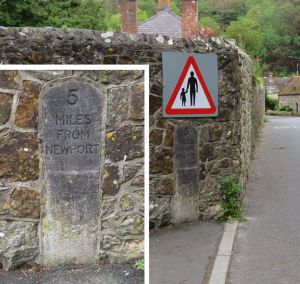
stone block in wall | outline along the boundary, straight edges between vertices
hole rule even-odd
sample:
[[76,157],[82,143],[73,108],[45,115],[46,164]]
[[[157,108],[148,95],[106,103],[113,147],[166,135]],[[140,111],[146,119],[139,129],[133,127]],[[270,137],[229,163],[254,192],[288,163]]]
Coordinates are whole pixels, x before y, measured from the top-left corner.
[[26,188],[18,188],[13,191],[13,192],[11,196],[11,215],[18,217],[39,218],[40,214],[40,193],[34,190],[33,190]]
[[0,138],[0,164],[4,166],[0,166],[0,178],[9,179],[13,181],[23,181],[34,180],[38,179],[39,175],[39,168],[38,145],[36,135],[31,133],[22,133],[11,131],[6,130]]
[[221,139],[223,132],[223,128],[221,124],[211,124],[213,125],[209,125],[208,128],[209,141],[213,142],[215,141],[219,141]]
[[174,133],[175,127],[171,125],[168,125],[166,130],[165,133],[163,141],[163,145],[166,147],[173,147],[174,137]]
[[162,80],[156,80],[158,81],[154,81],[150,88],[150,93],[161,97],[163,92],[163,85]]
[[201,199],[200,198],[199,212],[202,219],[207,220],[217,219],[221,208],[220,203],[217,201],[213,202],[209,203],[211,202],[206,203],[203,198],[201,203]]
[[104,198],[101,205],[101,218],[107,218],[112,215],[115,214],[116,210],[116,206],[117,200],[113,198],[109,198],[109,199]]
[[126,240],[123,249],[123,254],[127,256],[126,257],[128,260],[133,259],[140,258],[140,257],[144,252],[144,241],[142,240]]
[[3,215],[9,214],[11,206],[10,204],[10,200],[11,188],[9,187],[0,187],[0,214]]
[[99,82],[105,85],[110,84],[120,84],[127,80],[131,80],[130,81],[139,79],[143,76],[144,72],[145,71],[137,70],[133,71],[129,70],[122,70],[118,71],[99,71],[95,73],[97,75]]
[[[110,210],[114,210],[109,212],[111,213],[105,215],[105,217],[102,213],[101,224],[101,229],[102,231],[107,230],[111,230],[115,231],[119,226],[120,221],[121,217],[116,207],[112,208],[112,206]],[[105,204],[104,207],[105,209]]]
[[171,197],[160,197],[156,196],[150,198],[149,212],[150,224],[150,229],[158,228],[166,226],[171,224],[172,213],[171,208]]
[[103,64],[117,64],[118,57],[113,55],[111,56],[104,56],[103,60]]
[[138,214],[134,213],[128,215],[123,217],[117,229],[118,233],[122,236],[129,235],[140,235],[144,233],[144,221],[142,216]]
[[214,145],[210,143],[205,143],[199,147],[199,157],[200,161],[204,162],[209,161],[213,159],[214,159]]
[[232,145],[230,144],[226,145],[221,145],[214,148],[214,156],[220,158],[224,157],[231,158],[239,157],[240,153],[240,148],[236,147],[232,147]]
[[[144,233],[144,223],[143,218],[140,214],[134,213],[132,213],[132,209],[128,209],[129,210],[119,210],[121,211],[116,210],[106,217],[102,217],[101,227],[104,232],[106,231],[104,230],[114,231],[116,235],[124,237],[124,236],[135,235],[140,235]],[[126,206],[128,205],[126,202]]]
[[104,167],[103,181],[102,186],[102,190],[104,194],[111,195],[115,195],[119,192],[120,188],[120,181],[119,168],[117,165],[111,164],[105,164]]
[[161,173],[164,174],[169,174],[173,172],[173,153],[172,149],[163,148],[159,148],[152,156],[150,162],[150,173],[153,174]]
[[120,124],[128,118],[129,106],[129,88],[127,87],[113,87],[108,90],[107,97],[107,108],[108,106],[107,113],[107,128],[109,129],[113,129],[118,128]]
[[120,128],[115,131],[107,132],[106,137],[106,145],[105,154],[106,158],[111,160],[111,161],[115,162],[123,160],[131,160],[137,158],[143,157],[144,155],[143,136],[144,138],[144,128],[141,126],[125,126]]
[[133,178],[138,172],[142,167],[142,164],[140,163],[128,163],[123,166],[123,181],[127,181]]
[[223,176],[225,176],[227,172],[226,170],[229,169],[230,172],[234,166],[233,167],[233,163],[232,159],[228,158],[224,158],[220,160],[219,160],[216,162],[214,164],[211,170],[210,169],[210,174],[212,175],[216,175],[220,173],[222,173]]
[[134,64],[134,60],[130,57],[125,55],[120,55],[122,56],[119,56],[118,60],[118,64]]
[[144,83],[139,83],[130,87],[131,99],[130,114],[130,118],[134,120],[143,120],[144,118]]
[[122,241],[116,236],[107,234],[103,236],[101,241],[100,244],[100,249],[103,250],[107,250],[117,252],[121,252],[121,248],[120,247],[122,243]]
[[149,111],[150,115],[153,115],[160,107],[161,109],[162,103],[162,97],[151,95],[150,96],[149,100],[150,102],[150,107]]
[[161,109],[155,114],[155,126],[156,128],[160,128],[164,129],[168,127],[169,123],[168,123],[167,119],[162,116]]
[[28,70],[26,71],[22,71],[22,73],[26,74],[28,77],[28,75],[42,81],[49,81],[57,79],[64,77],[70,76],[72,75],[72,71],[70,70],[67,71],[63,70],[50,71],[44,70],[37,70],[39,71],[33,70]]
[[24,128],[37,128],[38,122],[38,106],[39,96],[42,86],[41,84],[33,81],[27,80],[23,82],[23,92],[20,94],[17,109],[15,116],[15,123],[17,127]]
[[13,95],[4,93],[0,93],[0,125],[5,124],[9,120],[11,113],[12,107]]
[[219,111],[218,121],[230,121],[235,114],[232,110],[233,109],[221,108],[220,106]]
[[207,171],[207,163],[199,163],[199,179],[200,181],[205,179],[208,169]]
[[10,221],[0,220],[0,261],[2,264],[4,270],[10,270],[22,265],[26,263],[29,264],[34,264],[38,253],[39,246],[37,230],[38,230],[38,224],[34,222]]
[[159,146],[162,142],[163,134],[163,130],[155,129],[153,129],[150,133],[149,142],[152,144],[156,146]]
[[19,84],[20,80],[19,76],[18,71],[10,71],[2,70],[0,73],[0,88],[7,89],[19,89]]
[[131,210],[135,207],[136,203],[135,205],[135,200],[132,195],[128,194],[127,194],[123,196],[122,196],[119,203],[120,209],[123,211],[127,211]]
[[[150,67],[150,78],[155,78],[155,77],[162,82],[162,62],[155,64],[151,64]],[[161,50],[157,51],[161,54]]]
[[131,183],[132,186],[143,187],[144,185],[144,175],[137,175],[139,176],[134,177]]
[[150,185],[150,194],[153,195],[168,195],[172,196],[174,192],[174,190],[175,184],[173,179],[169,177],[161,177],[163,178],[158,178],[153,180],[153,181]]

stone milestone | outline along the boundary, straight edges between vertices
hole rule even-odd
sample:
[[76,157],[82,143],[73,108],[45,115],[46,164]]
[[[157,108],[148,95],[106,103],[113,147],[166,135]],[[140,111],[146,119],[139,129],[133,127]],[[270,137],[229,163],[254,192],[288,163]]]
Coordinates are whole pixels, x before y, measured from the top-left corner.
[[[42,151],[44,166],[45,203],[44,207],[45,215],[42,226],[44,245],[44,264],[67,262],[85,263],[94,261],[96,257],[97,229],[97,221],[99,214],[99,188],[101,157],[101,150],[103,98],[97,89],[89,83],[72,79],[67,79],[63,81],[56,81],[42,90],[40,109],[42,115],[40,115],[39,133],[42,144]],[[78,247],[84,247],[84,250],[78,250]]]
[[184,221],[193,221],[198,219],[199,180],[198,175],[198,134],[196,128],[190,125],[187,125],[176,128],[175,133],[175,142],[174,146],[175,158],[175,175],[176,181],[175,190],[175,194],[173,202],[174,223],[180,223]]

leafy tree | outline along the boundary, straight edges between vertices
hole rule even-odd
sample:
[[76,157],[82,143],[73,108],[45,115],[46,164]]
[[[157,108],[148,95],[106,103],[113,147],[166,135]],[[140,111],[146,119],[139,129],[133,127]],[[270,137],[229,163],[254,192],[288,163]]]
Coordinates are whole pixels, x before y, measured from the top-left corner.
[[148,18],[152,16],[153,15],[155,15],[156,11],[156,1],[154,0],[142,0],[138,1],[138,6],[141,11],[145,11],[146,15],[147,13]]
[[[218,35],[236,39],[239,45],[243,48],[255,59],[256,69],[258,70],[258,61],[261,66],[267,65],[276,74],[289,74],[296,71],[296,66],[300,61],[300,9],[299,0],[198,0],[199,6],[200,26],[204,26],[214,29]],[[100,30],[120,30],[119,0],[4,0],[0,0],[0,26],[42,26],[82,28]],[[138,22],[144,21],[156,13],[156,0],[138,0]],[[172,9],[177,15],[181,15],[182,0],[172,0]]]
[[110,31],[120,31],[121,19],[121,15],[119,14],[115,14],[111,15],[108,19],[107,17],[107,29]]
[[49,16],[45,22],[45,26],[46,25],[61,27],[84,28],[102,30],[107,30],[107,16],[103,8],[104,4],[104,0],[87,0],[83,1],[77,0],[60,0],[58,1],[52,2],[46,5],[46,10]]
[[149,18],[149,17],[146,11],[142,10],[138,8],[138,11],[137,16],[138,22],[143,22]]
[[43,15],[39,11],[39,4],[37,1],[27,0],[0,0],[0,26],[35,26],[40,24],[44,19]]
[[247,51],[251,55],[255,57],[261,54],[262,46],[263,39],[260,31],[260,27],[257,22],[256,22],[250,18],[246,17],[242,17],[235,21],[231,22],[225,34],[225,38],[232,38],[236,39],[239,46]]
[[245,0],[199,0],[199,14],[200,18],[205,16],[209,16],[214,18],[225,26],[229,25],[230,21],[235,21],[239,17],[246,14],[247,11],[245,3]]
[[202,18],[201,17],[199,24],[202,27],[206,27],[210,28],[214,30],[216,35],[220,35],[221,34],[221,30],[220,25],[214,18],[207,16]]

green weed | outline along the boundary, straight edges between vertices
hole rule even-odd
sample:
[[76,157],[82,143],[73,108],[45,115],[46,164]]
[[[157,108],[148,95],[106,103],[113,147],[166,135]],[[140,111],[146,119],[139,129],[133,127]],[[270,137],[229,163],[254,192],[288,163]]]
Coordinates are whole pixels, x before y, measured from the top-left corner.
[[242,200],[242,195],[243,191],[239,185],[238,186],[237,180],[235,177],[231,176],[227,176],[225,177],[224,177],[222,182],[220,186],[220,190],[219,191],[221,199],[221,209],[218,216],[218,219],[222,221],[239,220],[244,220],[244,219],[241,215],[244,209],[244,206]]
[[134,265],[135,268],[139,270],[144,270],[144,259],[139,259],[141,260],[137,260]]

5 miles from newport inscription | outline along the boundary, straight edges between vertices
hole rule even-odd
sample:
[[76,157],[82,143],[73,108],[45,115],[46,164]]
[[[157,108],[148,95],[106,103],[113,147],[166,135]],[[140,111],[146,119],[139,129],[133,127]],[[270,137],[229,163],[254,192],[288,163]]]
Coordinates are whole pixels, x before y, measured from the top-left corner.
[[[55,118],[55,124],[57,128],[55,131],[56,143],[49,145],[46,144],[45,147],[46,155],[67,155],[78,154],[82,155],[87,154],[98,154],[100,150],[100,144],[88,143],[90,136],[90,132],[91,130],[87,128],[92,124],[92,119],[91,114],[85,113],[70,114],[60,113],[56,113]],[[69,105],[73,105],[75,106],[78,102],[78,89],[70,89],[66,101]],[[61,126],[65,127],[66,126],[71,129],[60,129]],[[80,127],[80,129],[72,129],[72,127]]]
[[46,169],[65,171],[96,170],[100,166],[102,127],[103,97],[100,93],[99,89],[87,82],[72,79],[57,82],[45,87],[43,91],[41,108],[42,114],[40,118],[40,136],[43,146],[43,152],[45,165]]

